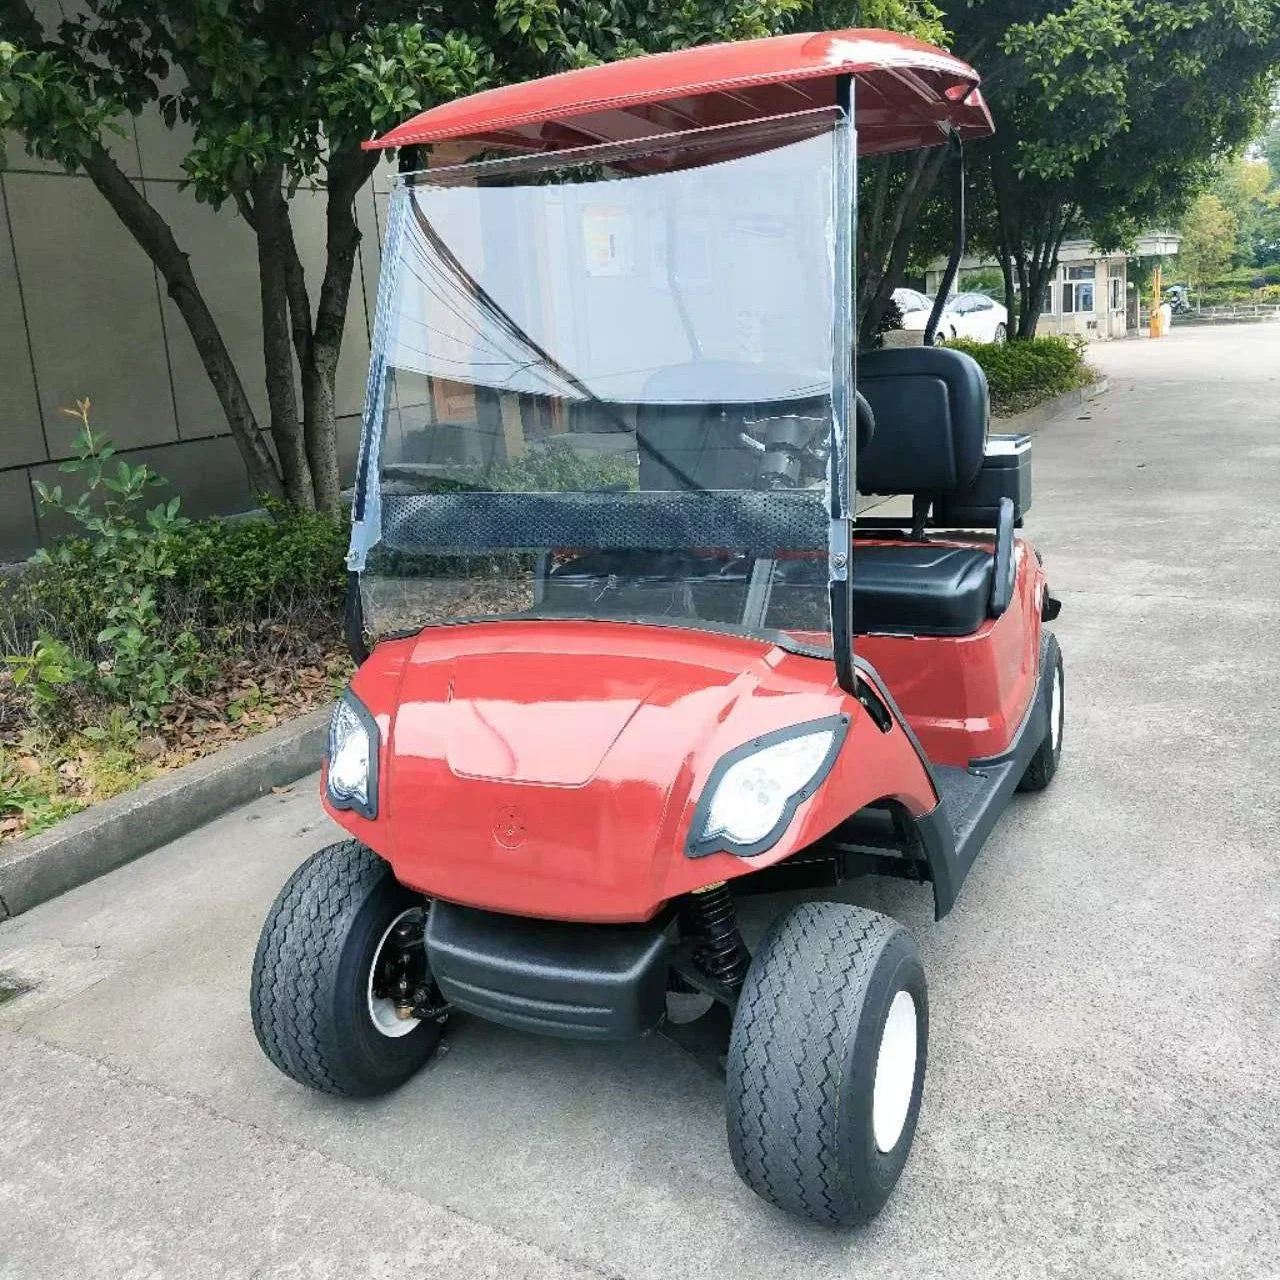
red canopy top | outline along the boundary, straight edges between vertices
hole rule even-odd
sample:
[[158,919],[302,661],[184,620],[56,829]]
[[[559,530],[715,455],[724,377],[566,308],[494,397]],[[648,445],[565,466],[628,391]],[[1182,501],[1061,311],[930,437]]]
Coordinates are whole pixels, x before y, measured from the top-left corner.
[[709,45],[604,64],[489,90],[430,109],[364,146],[371,149],[456,141],[528,151],[552,151],[748,121],[835,105],[837,80],[846,74],[856,77],[855,110],[859,154],[868,155],[941,144],[953,127],[964,139],[993,133],[991,116],[978,88],[980,77],[970,66],[947,52],[904,35],[873,29],[851,29]]

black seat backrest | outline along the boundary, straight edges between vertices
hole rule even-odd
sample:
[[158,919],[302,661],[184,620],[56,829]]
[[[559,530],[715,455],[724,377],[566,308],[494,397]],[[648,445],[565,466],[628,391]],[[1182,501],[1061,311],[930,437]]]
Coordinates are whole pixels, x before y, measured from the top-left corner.
[[971,485],[982,466],[990,415],[988,386],[984,371],[969,355],[942,347],[910,347],[879,350],[860,355],[858,363],[858,388],[874,412],[875,432],[870,443],[857,456],[857,487],[863,494],[900,494],[943,495]]

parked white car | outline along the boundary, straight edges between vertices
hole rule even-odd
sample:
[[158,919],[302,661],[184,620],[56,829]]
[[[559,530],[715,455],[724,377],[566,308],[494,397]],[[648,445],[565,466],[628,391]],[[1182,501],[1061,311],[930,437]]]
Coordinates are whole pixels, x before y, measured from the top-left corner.
[[1004,343],[1008,336],[1008,313],[1005,307],[982,293],[971,292],[958,294],[950,300],[946,314],[947,322],[951,327],[955,336],[985,343]]
[[[902,316],[902,330],[912,332],[923,332],[926,328],[935,300],[932,296],[907,288],[900,288],[893,291],[892,297]],[[945,340],[957,336],[956,318],[948,310],[944,310],[937,329],[938,339]]]

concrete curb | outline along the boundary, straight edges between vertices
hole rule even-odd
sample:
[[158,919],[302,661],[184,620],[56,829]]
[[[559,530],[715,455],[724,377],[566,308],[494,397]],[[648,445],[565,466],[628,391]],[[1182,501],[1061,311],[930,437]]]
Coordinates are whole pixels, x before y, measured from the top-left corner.
[[1109,391],[1109,380],[1101,377],[1097,382],[1071,391],[1016,415],[992,419],[992,431],[999,434],[1008,434],[1018,432],[1033,434],[1037,429],[1075,409],[1089,403]]
[[200,826],[228,810],[292,782],[320,767],[331,711],[325,708],[212,754],[66,819],[48,832],[14,842],[0,851],[0,920],[17,915],[127,863]]

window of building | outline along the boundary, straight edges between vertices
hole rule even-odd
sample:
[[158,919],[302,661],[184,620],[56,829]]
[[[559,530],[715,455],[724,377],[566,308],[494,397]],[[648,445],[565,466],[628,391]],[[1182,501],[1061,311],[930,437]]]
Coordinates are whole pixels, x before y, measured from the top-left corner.
[[1069,267],[1065,269],[1065,277],[1062,287],[1062,314],[1090,314],[1094,313],[1095,267],[1090,265],[1082,267]]

